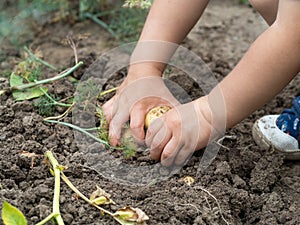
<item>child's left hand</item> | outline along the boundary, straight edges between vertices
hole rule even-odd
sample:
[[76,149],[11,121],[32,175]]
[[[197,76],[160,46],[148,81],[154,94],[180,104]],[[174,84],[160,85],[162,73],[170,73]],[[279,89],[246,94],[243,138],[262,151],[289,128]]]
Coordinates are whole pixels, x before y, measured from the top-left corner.
[[169,111],[161,117],[155,120],[148,128],[146,136],[146,143],[149,148],[150,146],[150,154],[153,159],[161,161],[162,165],[169,167],[174,164],[181,165],[192,155],[194,151],[204,147],[208,144],[212,131],[212,127],[211,125],[204,116],[202,110],[208,109],[207,107],[203,107],[204,105],[200,103],[201,99],[182,105],[177,106]]

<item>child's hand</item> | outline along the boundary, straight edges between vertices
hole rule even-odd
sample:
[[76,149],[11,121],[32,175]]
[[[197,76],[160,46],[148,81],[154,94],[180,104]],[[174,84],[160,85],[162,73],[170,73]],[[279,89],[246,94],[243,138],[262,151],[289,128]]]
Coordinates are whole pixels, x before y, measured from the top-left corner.
[[[195,150],[205,147],[208,143],[212,129],[211,125],[203,115],[201,111],[206,109],[200,102],[203,100],[199,99],[187,104],[177,106],[169,111],[161,117],[155,120],[150,126],[147,131],[146,138],[146,143],[150,148],[151,157],[156,160],[160,160],[163,166],[172,166],[173,164],[182,165]],[[203,112],[206,114],[211,112]],[[200,110],[201,106],[202,110]]]
[[120,145],[120,140],[121,130],[124,124],[130,119],[130,128],[133,136],[137,141],[142,142],[145,136],[144,131],[144,126],[145,116],[149,110],[157,106],[165,105],[173,107],[179,104],[179,103],[173,96],[165,85],[162,78],[159,76],[153,75],[155,76],[145,76],[141,78],[134,78],[130,76],[123,82],[116,95],[105,104],[104,103],[103,110],[109,125],[109,130],[110,144],[113,146]]

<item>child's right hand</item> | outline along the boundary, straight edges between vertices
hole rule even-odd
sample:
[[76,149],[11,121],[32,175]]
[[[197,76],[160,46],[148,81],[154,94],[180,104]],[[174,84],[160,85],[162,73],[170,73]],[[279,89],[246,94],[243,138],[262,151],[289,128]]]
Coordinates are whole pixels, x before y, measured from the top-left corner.
[[118,90],[115,96],[103,105],[103,111],[109,125],[109,129],[110,145],[115,146],[120,145],[121,130],[125,123],[130,119],[130,127],[133,137],[139,142],[143,142],[145,137],[144,128],[144,123],[147,112],[157,106],[166,105],[172,107],[180,104],[173,96],[165,85],[162,78],[156,72],[151,75],[143,76],[135,76],[130,73]]

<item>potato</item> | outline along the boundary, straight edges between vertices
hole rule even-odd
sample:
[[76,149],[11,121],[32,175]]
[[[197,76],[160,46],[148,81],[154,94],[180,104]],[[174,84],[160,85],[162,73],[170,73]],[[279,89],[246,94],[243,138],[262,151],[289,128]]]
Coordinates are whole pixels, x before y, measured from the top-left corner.
[[160,117],[172,108],[168,106],[157,106],[159,107],[155,107],[150,110],[146,115],[145,122],[145,128],[147,129],[154,120]]

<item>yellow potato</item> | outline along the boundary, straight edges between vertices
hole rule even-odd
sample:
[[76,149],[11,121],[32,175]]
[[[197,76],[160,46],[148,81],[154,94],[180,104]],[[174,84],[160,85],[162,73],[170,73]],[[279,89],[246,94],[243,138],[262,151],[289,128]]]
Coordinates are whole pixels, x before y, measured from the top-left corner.
[[154,120],[160,117],[172,108],[168,107],[170,106],[157,106],[159,107],[155,107],[150,110],[146,115],[145,122],[145,128],[147,129]]

